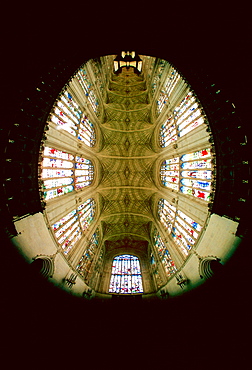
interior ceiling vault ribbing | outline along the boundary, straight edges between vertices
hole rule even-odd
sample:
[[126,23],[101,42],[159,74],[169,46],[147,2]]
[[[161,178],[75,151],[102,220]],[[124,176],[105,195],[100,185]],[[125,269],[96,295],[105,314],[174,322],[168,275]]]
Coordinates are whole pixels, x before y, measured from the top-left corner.
[[100,217],[102,224],[104,240],[116,241],[115,245],[111,243],[110,248],[117,247],[130,238],[144,240],[149,240],[149,223],[153,221],[150,204],[150,200],[155,190],[152,177],[152,166],[156,156],[151,145],[151,139],[154,128],[150,120],[150,106],[148,102],[148,92],[143,78],[130,71],[112,77],[109,86],[105,108],[104,121],[101,126],[101,130],[103,137],[103,147],[98,155],[101,161],[103,170],[103,177],[98,189],[103,199],[102,213]]

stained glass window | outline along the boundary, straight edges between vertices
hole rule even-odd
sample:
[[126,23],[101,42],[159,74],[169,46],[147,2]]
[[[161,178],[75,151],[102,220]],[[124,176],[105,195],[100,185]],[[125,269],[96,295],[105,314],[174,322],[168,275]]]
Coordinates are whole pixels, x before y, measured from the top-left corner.
[[56,148],[45,147],[44,149],[42,165],[42,175],[44,194],[44,199],[47,200],[57,197],[82,188],[91,184],[94,176],[94,169],[91,161],[87,159],[78,156],[74,157],[72,154],[55,149]]
[[167,276],[171,276],[173,274],[177,271],[177,269],[174,262],[171,257],[171,256],[162,239],[157,230],[156,228],[154,231],[154,245],[157,251],[159,257],[165,269]]
[[96,139],[94,127],[90,120],[83,114],[79,106],[75,101],[72,95],[66,90],[60,97],[52,111],[50,118],[52,122],[59,126],[59,128],[65,130],[85,143],[86,145],[91,147],[94,146]]
[[163,199],[160,199],[158,203],[158,214],[159,218],[165,229],[169,232],[171,231],[172,227],[175,217],[176,211],[176,207],[170,204],[167,200]]
[[163,185],[177,191],[179,190],[179,157],[174,158],[163,161],[160,172],[161,177],[161,181]]
[[90,103],[93,109],[96,114],[98,113],[98,100],[93,89],[88,77],[87,74],[86,70],[83,68],[82,68],[78,71],[77,76],[77,78],[81,87],[82,88]]
[[84,142],[86,145],[91,147],[95,145],[96,139],[96,137],[94,127],[90,120],[85,116],[84,115],[80,123],[79,128],[78,139]]
[[175,222],[171,234],[175,242],[180,248],[180,249],[184,255],[188,255],[189,252],[192,247],[195,243],[198,237],[201,230],[201,226],[191,218],[182,212],[183,211],[178,210],[175,218]]
[[99,229],[97,228],[95,232],[92,236],[90,240],[86,249],[80,259],[76,267],[76,269],[82,277],[83,276],[86,280],[88,277],[88,275],[91,271],[92,263],[96,253],[98,249],[99,241]]
[[211,165],[211,156],[210,149],[204,149],[202,150],[182,155],[180,159],[181,163],[180,167],[184,170],[181,173],[181,178],[180,182],[182,186],[180,187],[180,191],[185,194],[188,194],[206,201],[210,201],[211,181],[212,176]]
[[167,147],[168,145],[177,141],[177,130],[174,118],[172,117],[174,116],[170,116],[162,126],[161,125],[160,132],[160,137],[159,135],[160,142],[160,146],[163,147]]
[[161,113],[162,109],[163,111],[164,106],[168,101],[170,95],[178,82],[180,78],[180,76],[178,72],[173,68],[171,68],[164,84],[164,86],[163,88],[160,92],[159,98],[157,101],[157,109],[158,113]]
[[163,161],[161,165],[160,172],[161,181],[163,185],[174,190],[179,191],[185,194],[193,196],[206,201],[210,201],[210,197],[212,173],[211,153],[209,148],[182,155],[181,158],[177,157]]
[[[179,138],[185,135],[189,132],[204,123],[205,119],[204,120],[205,115],[202,108],[200,108],[195,95],[190,91],[176,106],[173,110],[172,114],[169,117],[161,126],[160,131],[160,147],[166,147]],[[173,80],[169,76],[163,90],[161,90],[159,99],[157,102],[157,110],[159,114],[165,105],[168,101],[172,91],[178,81],[180,77],[179,74],[174,72],[174,69],[172,69],[173,76]]]
[[142,279],[139,259],[135,256],[131,255],[121,255],[114,258],[112,266],[112,272],[109,289],[110,293],[126,294],[139,293],[143,293]]
[[161,76],[165,66],[166,62],[164,60],[160,60],[156,70],[155,76],[154,76],[152,84],[152,94],[153,96],[155,92],[159,81],[160,81]]
[[94,199],[90,198],[76,209],[73,210],[52,225],[52,228],[57,241],[63,250],[64,254],[68,254],[69,252],[80,238],[84,230],[86,230],[92,221],[94,217],[95,209],[95,204]]

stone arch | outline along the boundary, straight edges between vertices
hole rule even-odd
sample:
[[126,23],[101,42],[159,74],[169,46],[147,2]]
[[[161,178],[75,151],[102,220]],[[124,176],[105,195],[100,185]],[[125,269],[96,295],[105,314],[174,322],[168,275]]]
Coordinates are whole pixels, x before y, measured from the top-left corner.
[[54,272],[54,260],[52,257],[46,256],[36,256],[33,260],[32,265],[32,269],[36,272],[42,275],[43,277],[48,278],[53,276]]
[[201,278],[203,278],[207,279],[212,277],[212,276],[217,274],[220,270],[222,265],[219,258],[214,256],[208,256],[208,257],[200,259],[199,266],[199,273]]

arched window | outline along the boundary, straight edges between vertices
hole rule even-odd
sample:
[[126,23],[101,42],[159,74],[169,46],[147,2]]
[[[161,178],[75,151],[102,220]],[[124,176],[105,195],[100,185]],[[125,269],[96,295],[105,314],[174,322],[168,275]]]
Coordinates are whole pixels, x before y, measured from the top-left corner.
[[67,255],[76,243],[81,237],[84,231],[87,229],[94,218],[95,210],[95,201],[91,198],[70,212],[68,214],[52,225],[52,228],[57,241],[63,250],[64,254]]
[[142,278],[140,267],[139,259],[135,256],[131,255],[120,255],[115,257],[113,261],[112,268],[112,273],[110,281],[109,292],[110,293],[126,294],[143,293]]
[[44,149],[42,167],[42,175],[44,194],[44,199],[47,200],[66,194],[74,190],[78,190],[91,184],[93,179],[94,169],[91,161],[87,159],[77,156],[73,156],[72,154],[55,149],[56,148],[45,147]]
[[66,90],[62,93],[52,111],[50,116],[50,120],[57,125],[59,129],[62,129],[68,132],[72,135],[76,137],[90,147],[94,146],[96,141],[96,137],[94,127],[90,120],[84,115],[81,109],[74,99],[70,92]]
[[210,149],[206,148],[198,151],[182,155],[181,158],[177,157],[163,161],[160,170],[161,181],[163,185],[177,191],[202,199],[206,201],[210,201],[211,184],[212,174],[212,162]]

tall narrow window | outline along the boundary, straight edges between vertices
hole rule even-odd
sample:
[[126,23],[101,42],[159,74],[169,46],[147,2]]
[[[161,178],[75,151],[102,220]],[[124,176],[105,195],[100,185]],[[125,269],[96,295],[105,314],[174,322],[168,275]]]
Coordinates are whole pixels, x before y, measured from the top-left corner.
[[170,204],[167,200],[163,199],[160,199],[158,203],[158,215],[160,220],[164,227],[168,232],[169,233],[171,232],[172,228],[175,218],[176,211],[176,207]]
[[165,186],[177,191],[179,190],[179,156],[174,158],[163,161],[160,172],[162,184]]
[[98,114],[98,100],[92,87],[92,85],[89,80],[87,74],[86,70],[83,68],[82,68],[78,71],[77,75],[77,78],[82,89],[83,89],[84,93],[87,97],[95,113]]
[[156,68],[155,76],[154,76],[152,84],[152,89],[151,91],[153,96],[155,92],[161,77],[163,71],[166,63],[164,60],[160,60],[158,66]]
[[73,97],[67,89],[60,97],[52,111],[50,117],[51,121],[57,125],[59,129],[62,129],[68,132],[72,135],[76,137],[87,145],[91,147],[95,145],[96,139],[94,127],[90,120],[83,114],[79,106],[75,101]]
[[92,265],[93,260],[97,251],[99,243],[99,229],[96,229],[95,233],[92,236],[86,249],[80,259],[76,267],[76,269],[82,277],[87,280],[89,276],[89,273],[91,273]]
[[163,147],[167,147],[168,145],[177,141],[178,136],[177,135],[177,129],[174,118],[173,116],[170,116],[161,127],[160,130],[160,137],[159,135],[160,141],[160,146]]
[[88,116],[83,116],[83,117],[79,125],[79,128],[78,139],[82,141],[88,146],[92,147],[94,146],[96,141],[96,137],[94,127],[90,120],[86,117]]
[[210,200],[211,182],[212,173],[211,168],[211,156],[210,149],[204,149],[199,151],[183,155],[180,159],[182,164],[180,166],[183,171],[181,173],[181,184],[180,191],[185,194],[191,195],[198,198],[208,201]]
[[56,148],[45,147],[44,149],[42,166],[43,168],[41,177],[43,181],[44,195],[44,199],[47,200],[57,197],[82,188],[91,184],[93,179],[94,173],[92,162],[89,160],[78,156],[74,157],[72,154],[55,149]]
[[90,198],[76,209],[73,210],[52,225],[53,230],[58,244],[63,249],[63,253],[67,255],[81,237],[84,231],[88,228],[94,217],[95,209],[95,204],[94,199]]
[[183,193],[189,195],[193,196],[206,201],[210,201],[211,184],[212,176],[212,166],[211,153],[209,148],[182,155],[181,158],[177,157],[163,161],[161,166],[160,173],[161,181],[164,186]]
[[163,88],[160,92],[159,98],[157,102],[157,110],[160,114],[163,109],[165,104],[167,103],[170,96],[173,90],[177,84],[180,78],[180,76],[178,72],[173,68],[171,68],[164,84]]
[[174,241],[178,246],[184,256],[187,256],[192,247],[195,243],[198,237],[201,230],[201,226],[191,218],[184,213],[182,211],[178,210],[175,219],[174,226],[173,226],[171,234],[174,240]]
[[162,239],[157,230],[156,228],[154,231],[154,245],[157,251],[159,257],[165,269],[166,273],[168,277],[175,273],[177,270],[177,269],[174,262],[171,257],[171,256]]
[[139,259],[135,256],[131,255],[121,255],[114,258],[112,266],[112,272],[109,289],[110,293],[126,294],[139,293],[143,293],[142,278],[140,267]]

